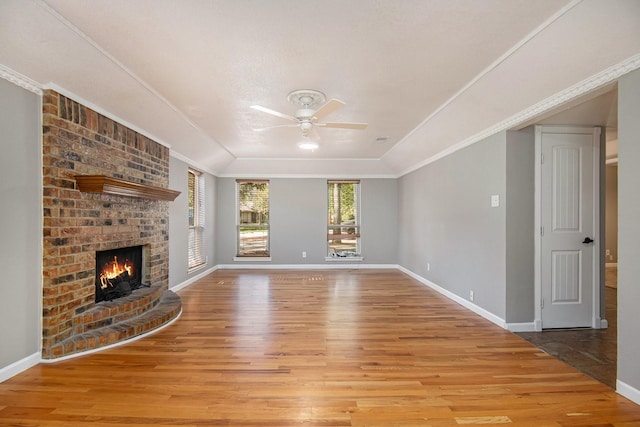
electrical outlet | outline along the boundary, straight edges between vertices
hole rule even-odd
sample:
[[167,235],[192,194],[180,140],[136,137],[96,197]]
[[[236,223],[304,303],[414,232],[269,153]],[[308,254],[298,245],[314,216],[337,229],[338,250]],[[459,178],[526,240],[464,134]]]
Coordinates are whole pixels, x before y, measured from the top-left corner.
[[470,301],[474,301],[474,292],[472,289],[469,294],[469,297]]
[[427,271],[430,271],[430,263],[427,263]]
[[307,257],[307,253],[308,252],[304,251],[302,253],[302,258],[306,258]]

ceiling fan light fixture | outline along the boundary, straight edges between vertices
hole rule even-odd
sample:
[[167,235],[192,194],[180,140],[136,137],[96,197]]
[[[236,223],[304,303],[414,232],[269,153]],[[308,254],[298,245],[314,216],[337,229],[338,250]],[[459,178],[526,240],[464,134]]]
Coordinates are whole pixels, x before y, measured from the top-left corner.
[[303,134],[309,132],[313,127],[313,123],[309,120],[301,120],[299,124],[300,127],[303,132]]
[[311,150],[311,151],[315,150],[319,148],[319,144],[317,142],[311,141],[301,141],[297,144],[300,149],[307,150]]

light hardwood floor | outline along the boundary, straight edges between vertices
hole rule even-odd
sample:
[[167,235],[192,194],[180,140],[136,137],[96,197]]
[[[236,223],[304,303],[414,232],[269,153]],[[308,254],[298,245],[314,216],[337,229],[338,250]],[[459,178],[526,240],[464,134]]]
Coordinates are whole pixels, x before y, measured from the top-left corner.
[[522,426],[640,426],[640,407],[620,396],[606,386],[550,356],[515,335],[496,326],[396,270],[282,271],[218,271],[179,292],[184,312],[176,323],[146,338],[92,355],[32,368],[0,385],[0,426],[384,426],[447,426],[477,424],[508,424]]

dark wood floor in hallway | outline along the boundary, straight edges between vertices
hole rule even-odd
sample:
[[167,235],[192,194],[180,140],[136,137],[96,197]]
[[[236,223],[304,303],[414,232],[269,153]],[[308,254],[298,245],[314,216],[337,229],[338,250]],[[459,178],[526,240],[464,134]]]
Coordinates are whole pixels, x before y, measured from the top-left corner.
[[532,343],[544,351],[607,385],[614,390],[616,386],[617,368],[617,288],[606,287],[605,293],[606,297],[606,318],[608,322],[608,328],[602,329],[546,330],[542,332],[532,332],[518,333],[519,336]]
[[446,426],[484,424],[508,424],[522,426],[640,426],[640,408],[608,387],[547,354],[514,334],[503,330],[396,270],[262,271],[218,270],[179,292],[183,302],[183,314],[177,322],[145,338],[112,349],[53,364],[38,365],[0,384],[0,426],[324,426]]

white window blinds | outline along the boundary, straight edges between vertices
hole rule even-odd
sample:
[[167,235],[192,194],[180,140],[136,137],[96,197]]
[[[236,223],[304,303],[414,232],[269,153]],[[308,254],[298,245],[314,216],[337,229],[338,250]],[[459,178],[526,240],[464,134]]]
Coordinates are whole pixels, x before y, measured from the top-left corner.
[[200,172],[190,169],[188,171],[188,195],[189,215],[188,213],[189,227],[188,258],[188,268],[195,268],[205,263],[203,234],[204,235],[205,216],[204,191],[204,179]]

